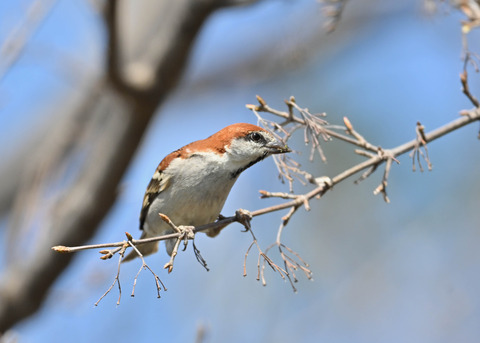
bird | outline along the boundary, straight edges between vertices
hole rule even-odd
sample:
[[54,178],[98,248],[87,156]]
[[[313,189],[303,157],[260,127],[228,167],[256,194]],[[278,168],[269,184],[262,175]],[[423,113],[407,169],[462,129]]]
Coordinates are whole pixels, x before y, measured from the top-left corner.
[[[205,139],[196,141],[186,145],[166,156],[159,164],[149,183],[144,196],[139,221],[139,227],[142,232],[141,239],[164,235],[175,232],[161,217],[160,213],[167,216],[175,225],[196,226],[212,223],[218,218],[231,189],[241,173],[258,162],[271,155],[291,152],[287,145],[274,137],[272,133],[256,125],[245,123],[235,123],[224,128]],[[144,257],[158,251],[158,242],[140,244],[136,247]],[[167,239],[165,243],[168,255],[172,255],[176,239]],[[140,255],[134,250],[123,258],[124,262],[132,260]],[[214,237],[218,235],[221,229],[206,229],[207,236]]]

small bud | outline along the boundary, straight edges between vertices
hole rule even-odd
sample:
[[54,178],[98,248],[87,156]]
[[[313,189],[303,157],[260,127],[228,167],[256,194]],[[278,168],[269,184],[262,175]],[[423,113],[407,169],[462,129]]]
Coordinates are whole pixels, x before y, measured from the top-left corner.
[[110,250],[102,250],[98,252],[101,254],[109,254],[110,252]]
[[264,190],[259,190],[261,200],[262,199],[269,197],[270,193]]
[[133,240],[133,238],[131,234],[127,232],[125,232],[126,236],[129,241]]
[[353,126],[347,117],[343,117],[343,120],[346,127],[348,131],[353,131]]
[[164,221],[168,223],[170,220],[171,219],[167,218],[169,217],[161,213],[159,213],[160,218]]
[[53,250],[60,253],[66,253],[70,252],[70,248],[69,248],[65,246],[55,246],[51,248]]
[[257,95],[256,96],[257,100],[262,107],[265,107],[267,105],[265,101],[261,96]]

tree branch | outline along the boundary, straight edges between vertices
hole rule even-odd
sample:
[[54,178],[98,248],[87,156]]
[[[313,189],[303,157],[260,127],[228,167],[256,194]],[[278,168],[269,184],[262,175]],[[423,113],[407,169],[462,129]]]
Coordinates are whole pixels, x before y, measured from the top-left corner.
[[[412,150],[417,146],[418,142],[415,139],[391,149],[385,150],[383,154],[369,158],[369,159],[350,168],[338,174],[331,179],[327,177],[319,178],[318,187],[304,194],[284,196],[280,194],[275,194],[262,191],[263,195],[284,197],[295,199],[283,203],[267,207],[250,212],[251,216],[253,217],[290,208],[296,209],[305,205],[310,200],[318,196],[322,196],[335,185],[358,173],[359,172],[373,166],[377,166],[386,162],[394,160],[395,158]],[[462,116],[430,132],[424,134],[426,142],[431,142],[451,132],[476,121],[480,121],[480,109],[473,109]],[[104,248],[111,247],[120,247],[126,244],[124,240],[120,242],[97,244],[73,247],[59,246],[52,247],[53,250],[63,253],[71,253],[83,250]],[[213,223],[195,227],[191,230],[195,233],[211,229],[222,227],[234,222],[240,222],[241,220],[237,214],[236,216],[225,217]],[[177,232],[170,234],[145,239],[131,240],[132,245],[137,245],[164,240],[181,237],[182,233]]]

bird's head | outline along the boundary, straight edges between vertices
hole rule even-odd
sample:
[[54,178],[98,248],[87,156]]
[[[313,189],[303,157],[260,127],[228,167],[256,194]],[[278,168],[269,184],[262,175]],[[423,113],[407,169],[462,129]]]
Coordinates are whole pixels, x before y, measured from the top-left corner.
[[273,154],[277,154],[286,153],[291,151],[287,145],[283,144],[279,141],[268,131],[258,126],[245,123],[238,123],[226,127],[203,141],[211,146],[215,146],[217,151],[226,155],[232,166],[232,175],[237,176],[244,170],[256,163]]
[[225,147],[226,152],[230,154],[235,158],[241,160],[255,160],[259,158],[264,158],[270,155],[275,154],[286,153],[292,151],[285,145],[280,142],[269,132],[262,128],[255,125],[243,123],[239,123],[228,126],[217,133],[219,137],[224,136],[227,143]]

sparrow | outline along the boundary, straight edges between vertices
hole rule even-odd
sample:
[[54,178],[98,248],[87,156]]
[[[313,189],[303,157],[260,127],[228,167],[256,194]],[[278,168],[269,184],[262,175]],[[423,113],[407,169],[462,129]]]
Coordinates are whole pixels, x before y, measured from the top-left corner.
[[[236,180],[243,171],[260,161],[273,154],[287,153],[291,151],[286,145],[281,143],[268,131],[258,126],[246,123],[238,123],[226,127],[207,138],[193,142],[169,154],[161,161],[148,185],[144,197],[139,219],[140,223],[139,227],[142,232],[141,239],[169,234],[174,232],[170,226],[160,217],[159,213],[166,214],[175,225],[198,226],[214,222],[218,218],[229,193]],[[137,249],[145,256],[155,253],[158,249],[158,242],[137,245]],[[165,241],[167,253],[171,256],[175,243],[175,239],[170,239]],[[210,237],[216,237],[222,229],[207,229],[206,234]],[[139,256],[135,250],[125,257],[123,261],[129,261]]]

